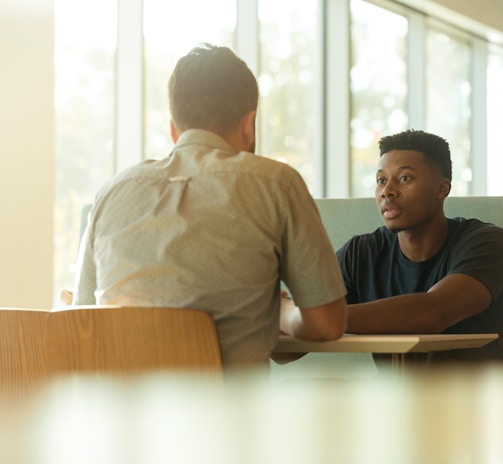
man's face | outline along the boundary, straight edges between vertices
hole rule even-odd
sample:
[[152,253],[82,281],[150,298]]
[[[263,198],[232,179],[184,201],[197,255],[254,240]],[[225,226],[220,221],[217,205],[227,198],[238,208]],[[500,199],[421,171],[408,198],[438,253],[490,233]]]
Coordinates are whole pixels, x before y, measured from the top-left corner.
[[392,150],[382,155],[379,161],[376,176],[376,184],[375,195],[377,205],[387,228],[395,232],[417,228],[427,224],[438,214],[443,214],[443,200],[449,192],[450,184],[448,180],[441,175],[440,168],[429,162],[423,153],[411,150]]

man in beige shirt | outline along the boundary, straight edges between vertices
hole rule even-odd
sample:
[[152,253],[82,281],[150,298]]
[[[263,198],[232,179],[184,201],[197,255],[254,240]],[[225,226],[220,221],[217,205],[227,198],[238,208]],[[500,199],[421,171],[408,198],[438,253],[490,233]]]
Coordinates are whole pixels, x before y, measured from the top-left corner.
[[[116,304],[189,307],[210,311],[217,322],[225,365],[266,364],[281,330],[296,337],[314,340],[336,339],[344,332],[346,319],[345,288],[337,261],[315,205],[300,175],[286,164],[255,155],[255,121],[258,99],[258,89],[256,79],[243,61],[227,48],[202,45],[179,60],[169,83],[170,108],[172,116],[171,135],[176,146],[166,159],[145,161],[120,173],[103,187],[96,197],[80,252],[74,304]],[[285,309],[280,316],[281,280],[287,285],[298,306]]]

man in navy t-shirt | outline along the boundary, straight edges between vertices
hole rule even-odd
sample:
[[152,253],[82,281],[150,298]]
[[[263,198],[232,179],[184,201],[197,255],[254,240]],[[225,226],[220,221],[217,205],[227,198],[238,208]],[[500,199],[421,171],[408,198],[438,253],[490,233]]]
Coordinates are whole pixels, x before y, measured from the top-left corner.
[[354,237],[338,250],[337,254],[347,288],[348,318],[347,332],[359,334],[412,333],[499,333],[501,338],[481,348],[432,353],[429,360],[490,361],[503,360],[503,229],[476,219],[446,218],[443,208],[444,201],[450,192],[452,173],[449,145],[442,137],[420,131],[409,130],[404,132],[382,138],[379,143],[381,155],[376,175],[376,203],[386,225],[371,233]]

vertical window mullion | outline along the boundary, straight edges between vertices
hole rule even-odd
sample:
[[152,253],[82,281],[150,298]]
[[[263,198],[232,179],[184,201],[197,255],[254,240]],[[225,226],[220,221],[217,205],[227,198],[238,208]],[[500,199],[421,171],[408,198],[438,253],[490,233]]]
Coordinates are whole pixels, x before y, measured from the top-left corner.
[[117,62],[116,67],[117,78],[116,95],[115,166],[117,172],[140,161],[143,156],[143,47],[143,0],[131,0],[126,2],[118,1]]
[[349,110],[350,93],[349,76],[350,50],[350,0],[326,1],[326,62],[325,75],[326,121],[325,128],[326,166],[325,173],[326,193],[327,197],[337,197],[342,198],[349,197],[351,193],[350,184],[350,156],[349,123],[350,119]]
[[315,144],[313,148],[315,154],[314,163],[314,174],[315,178],[314,183],[313,195],[318,198],[322,198],[327,196],[327,159],[328,155],[326,142],[327,126],[327,105],[326,92],[327,86],[326,63],[328,39],[327,37],[328,25],[326,20],[327,0],[318,0],[318,15],[317,20],[318,28],[318,39],[319,47],[315,51],[317,59],[316,89],[316,103],[315,108],[317,121],[316,126],[318,128],[315,135]]
[[236,0],[237,4],[236,32],[235,41],[235,53],[246,62],[248,66],[256,77],[259,73],[259,49],[258,0]]

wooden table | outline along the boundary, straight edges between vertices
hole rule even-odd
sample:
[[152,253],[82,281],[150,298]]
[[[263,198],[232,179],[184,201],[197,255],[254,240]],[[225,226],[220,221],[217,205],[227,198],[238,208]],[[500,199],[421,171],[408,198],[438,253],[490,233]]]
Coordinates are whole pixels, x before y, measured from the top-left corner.
[[343,352],[387,353],[392,355],[392,368],[403,368],[406,353],[420,353],[458,349],[479,348],[497,339],[499,335],[495,333],[489,334],[408,334],[386,335],[365,335],[345,334],[339,340],[321,342],[305,341],[282,335],[274,351],[278,353]]

